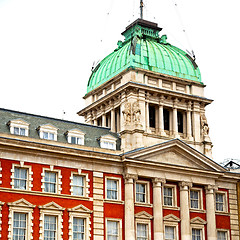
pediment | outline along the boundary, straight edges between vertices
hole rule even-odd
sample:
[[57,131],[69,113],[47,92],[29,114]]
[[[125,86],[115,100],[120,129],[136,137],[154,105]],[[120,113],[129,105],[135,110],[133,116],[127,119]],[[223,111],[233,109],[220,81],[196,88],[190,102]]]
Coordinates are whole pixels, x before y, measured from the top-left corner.
[[20,118],[18,119],[14,119],[8,122],[8,125],[14,125],[25,126],[29,126],[29,123],[28,123],[22,119]]
[[142,219],[148,219],[148,220],[153,218],[154,217],[150,214],[144,211],[142,211],[140,212],[136,214],[135,213],[135,218]]
[[113,136],[109,134],[107,135],[105,135],[101,136],[101,140],[107,140],[116,141],[117,139]]
[[72,129],[68,131],[67,130],[66,134],[76,135],[80,135],[84,136],[85,134],[85,133],[78,129]]
[[41,209],[54,210],[63,211],[65,208],[62,207],[56,203],[52,201],[52,202],[46,204],[38,207]]
[[201,218],[200,217],[196,217],[192,219],[191,218],[191,222],[190,220],[191,224],[201,224],[199,225],[203,224],[206,224],[207,222]]
[[224,168],[203,154],[182,141],[178,139],[173,140],[145,148],[142,148],[125,154],[126,157],[128,157],[140,160],[159,163],[161,164],[192,168],[204,170],[215,171],[226,171]]
[[59,129],[53,125],[49,123],[47,124],[41,125],[37,128],[43,130],[49,130],[56,131]]
[[22,198],[23,199],[20,199],[14,202],[10,203],[8,203],[9,206],[16,207],[22,207],[29,208],[33,208],[36,206],[32,204],[26,200]]
[[93,212],[86,207],[81,204],[73,208],[69,208],[68,211],[76,212],[81,213],[88,213],[89,214]]
[[163,219],[164,221],[175,222],[180,222],[180,219],[176,216],[172,214],[168,214],[170,215],[166,215]]

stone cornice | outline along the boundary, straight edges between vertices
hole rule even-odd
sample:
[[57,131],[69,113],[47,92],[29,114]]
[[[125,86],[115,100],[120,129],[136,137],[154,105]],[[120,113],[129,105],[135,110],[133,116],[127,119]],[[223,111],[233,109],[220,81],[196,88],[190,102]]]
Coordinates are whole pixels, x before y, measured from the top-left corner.
[[182,98],[189,101],[197,101],[205,104],[205,105],[209,104],[214,101],[213,100],[198,96],[184,93],[178,92],[157,87],[155,87],[140,83],[130,81],[124,84],[115,90],[97,100],[78,112],[78,115],[82,116],[87,112],[96,107],[103,104],[105,102],[124,91],[129,88],[133,88],[142,89],[153,92],[158,92],[156,93],[165,95],[164,94],[177,98]]

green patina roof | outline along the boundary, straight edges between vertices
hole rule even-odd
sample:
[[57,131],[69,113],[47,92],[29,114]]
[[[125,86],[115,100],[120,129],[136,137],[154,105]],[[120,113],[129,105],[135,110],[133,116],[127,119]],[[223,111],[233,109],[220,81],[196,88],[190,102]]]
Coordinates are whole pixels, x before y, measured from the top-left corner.
[[131,68],[139,68],[176,77],[187,79],[201,83],[201,75],[198,67],[195,62],[186,52],[166,42],[167,37],[164,34],[160,39],[159,33],[162,29],[157,27],[157,24],[140,19],[138,19],[126,28],[126,31],[122,33],[125,37],[125,42],[118,42],[118,48],[102,60],[95,68],[92,73],[88,82],[87,92],[89,92],[106,82],[124,70]]

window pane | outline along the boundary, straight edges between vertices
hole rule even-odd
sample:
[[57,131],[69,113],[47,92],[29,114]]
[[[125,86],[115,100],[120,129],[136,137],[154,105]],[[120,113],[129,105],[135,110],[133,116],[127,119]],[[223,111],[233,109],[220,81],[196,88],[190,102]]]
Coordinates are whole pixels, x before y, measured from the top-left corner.
[[117,200],[118,198],[117,194],[118,192],[118,181],[116,180],[107,179],[107,199],[112,199]]
[[107,221],[107,240],[117,240],[119,236],[119,225],[118,227],[119,222],[115,221]]
[[44,188],[45,192],[47,192],[56,193],[56,189],[57,173],[53,172],[50,172],[46,171],[45,174],[45,190]]
[[217,234],[217,240],[227,240],[227,236],[226,238],[227,234],[227,233],[223,231],[218,231]]
[[78,218],[73,218],[73,240],[84,240],[84,233],[85,235],[84,231],[85,227],[84,229],[84,219]]
[[19,135],[19,128],[18,127],[14,127],[14,133],[15,135]]
[[84,178],[83,176],[73,175],[73,195],[79,196],[83,196],[84,194]]
[[147,234],[147,225],[145,224],[137,224],[137,240],[146,240],[148,239]]
[[146,201],[146,184],[142,184],[138,183],[136,185],[136,202],[140,202],[145,203]]
[[44,240],[54,240],[58,239],[56,237],[57,221],[57,217],[55,216],[53,216],[45,215],[44,218]]
[[190,193],[191,207],[192,208],[198,209],[199,207],[199,191],[195,191],[191,190]]
[[192,240],[201,240],[201,229],[192,229]]
[[224,211],[224,194],[222,194],[216,193],[216,210],[219,211]]
[[169,206],[173,206],[173,188],[168,187],[164,187],[164,205]]
[[165,240],[174,240],[175,239],[174,232],[174,227],[168,226],[166,226],[165,229]]
[[19,189],[26,190],[27,188],[27,178],[28,170],[24,168],[20,168],[16,167],[14,169],[14,187],[15,189]]
[[13,218],[13,240],[27,240],[26,237],[26,231],[27,223],[26,225],[27,218],[27,214],[23,213],[14,213]]
[[25,129],[24,128],[20,128],[20,135],[25,136]]

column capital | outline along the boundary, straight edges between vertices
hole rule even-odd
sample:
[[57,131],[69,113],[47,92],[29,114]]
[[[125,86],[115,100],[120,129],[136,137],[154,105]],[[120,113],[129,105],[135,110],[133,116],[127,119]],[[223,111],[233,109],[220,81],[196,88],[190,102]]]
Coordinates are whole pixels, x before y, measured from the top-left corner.
[[136,181],[138,179],[138,175],[137,174],[133,174],[125,173],[124,176],[125,184],[133,184],[135,180]]
[[191,189],[192,185],[192,182],[182,181],[183,182],[179,182],[180,191],[188,191],[190,187]]
[[214,194],[215,191],[219,189],[218,188],[216,185],[212,185],[210,184],[206,186],[205,187],[206,194]]
[[155,187],[161,187],[162,185],[162,184],[166,183],[166,179],[164,178],[153,178],[152,181],[153,185],[153,189]]

